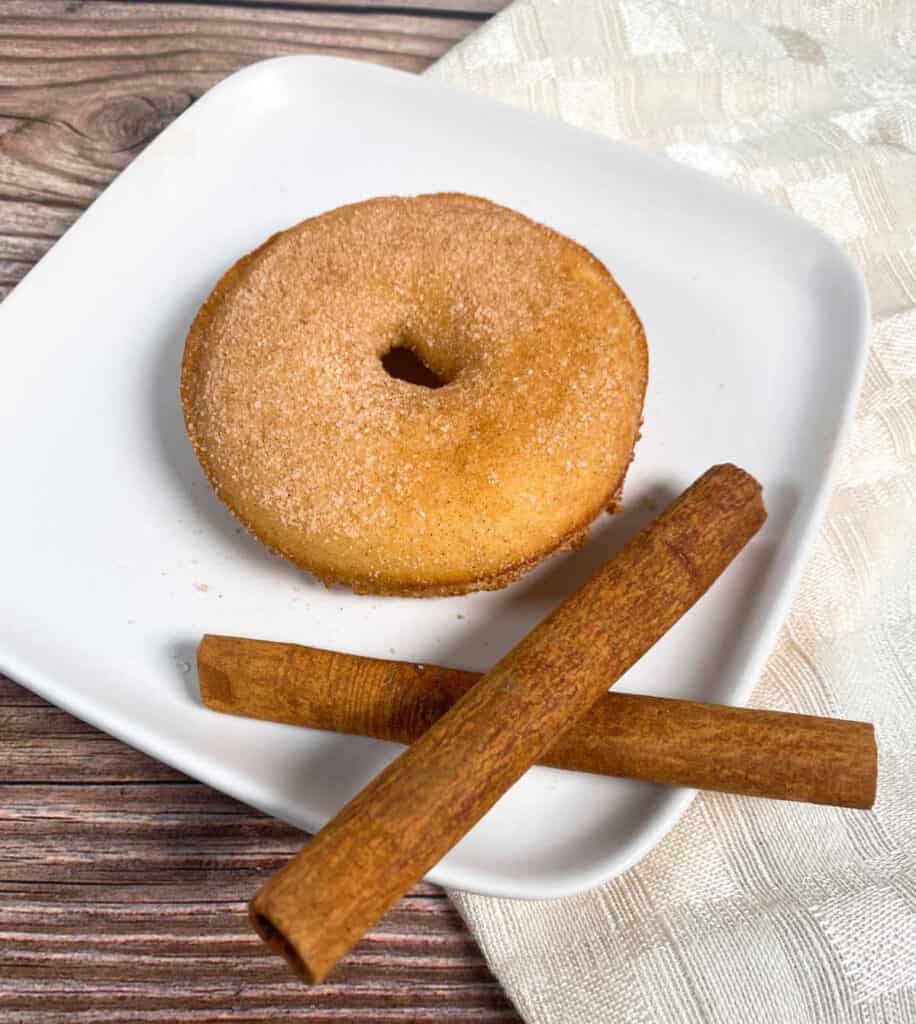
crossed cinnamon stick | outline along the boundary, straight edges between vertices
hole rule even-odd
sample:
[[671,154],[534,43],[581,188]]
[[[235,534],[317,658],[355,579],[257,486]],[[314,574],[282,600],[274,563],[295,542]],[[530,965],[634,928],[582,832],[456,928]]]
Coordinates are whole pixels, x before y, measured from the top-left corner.
[[[320,679],[380,679],[416,683],[417,667],[358,659],[286,645],[255,645],[230,638],[205,638],[198,661],[204,698],[220,709],[379,734],[414,742],[341,811],[253,899],[250,912],[257,932],[307,981],[318,982],[361,935],[481,818],[503,793],[538,759],[557,764],[665,781],[774,795],[869,807],[874,795],[875,751],[871,726],[606,693],[607,689],[696,602],[762,525],[766,516],[757,481],[735,466],[713,467],[483,677],[439,669],[413,690],[412,713],[377,718],[378,700],[348,720]],[[296,681],[297,699],[265,703],[264,676],[276,669],[275,694],[285,693],[276,680]],[[331,676],[310,674],[323,660]],[[447,693],[429,709],[428,693]],[[350,684],[348,699],[361,691]],[[304,670],[313,683],[303,688]],[[588,712],[587,722],[569,731]]]

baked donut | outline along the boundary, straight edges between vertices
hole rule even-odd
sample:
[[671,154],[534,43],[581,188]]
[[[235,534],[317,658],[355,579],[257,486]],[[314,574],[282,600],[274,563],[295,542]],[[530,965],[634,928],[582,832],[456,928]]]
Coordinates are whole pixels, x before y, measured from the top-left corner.
[[374,199],[335,209],[275,235],[225,273],[195,318],[187,338],[181,374],[181,395],[188,434],[211,486],[241,522],[268,546],[327,583],[342,582],[358,592],[423,596],[501,588],[553,552],[578,542],[601,509],[614,507],[637,439],[647,378],[647,350],[641,322],[618,285],[598,259],[574,242],[510,209],[460,193]]

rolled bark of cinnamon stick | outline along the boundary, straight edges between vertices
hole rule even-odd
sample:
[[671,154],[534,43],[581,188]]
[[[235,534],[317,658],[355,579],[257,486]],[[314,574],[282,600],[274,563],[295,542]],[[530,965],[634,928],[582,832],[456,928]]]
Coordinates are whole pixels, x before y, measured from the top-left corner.
[[[744,795],[865,809],[874,804],[877,776],[877,753],[873,725],[861,722],[611,692],[604,695],[545,752],[538,763],[552,767]],[[292,644],[205,634],[199,646],[197,662],[201,696],[208,708],[225,713],[412,744],[481,678],[481,673],[365,657]]]
[[298,854],[262,887],[250,904],[251,921],[259,934],[305,981],[319,983],[338,960],[420,877],[428,871],[572,724],[696,602],[762,525],[766,516],[758,483],[740,468],[725,465],[713,467],[490,670],[457,703],[359,793]]

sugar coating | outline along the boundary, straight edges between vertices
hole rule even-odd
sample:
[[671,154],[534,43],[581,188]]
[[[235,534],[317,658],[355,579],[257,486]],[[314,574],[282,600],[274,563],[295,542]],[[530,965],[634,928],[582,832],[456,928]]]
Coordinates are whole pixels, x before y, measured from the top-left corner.
[[[510,210],[473,197],[445,194],[372,200],[335,210],[282,232],[229,270],[199,313],[187,340],[181,386],[187,429],[210,483],[241,521],[270,546],[326,580],[342,580],[360,591],[452,594],[503,584],[553,550],[575,539],[619,491],[637,437],[646,382],[646,347],[641,324],[619,287],[596,258],[563,236]],[[448,385],[434,390],[394,379],[383,369],[381,356],[396,345],[410,347]]]

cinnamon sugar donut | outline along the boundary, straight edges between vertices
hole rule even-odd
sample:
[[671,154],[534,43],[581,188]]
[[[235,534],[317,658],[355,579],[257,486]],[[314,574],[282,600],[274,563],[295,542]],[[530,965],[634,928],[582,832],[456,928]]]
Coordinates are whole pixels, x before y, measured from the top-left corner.
[[[440,194],[406,198],[380,198],[336,209],[277,234],[234,265],[221,279],[191,325],[182,362],[181,394],[189,437],[213,489],[244,525],[271,548],[328,583],[341,581],[359,593],[442,595],[502,587],[560,548],[576,543],[600,510],[614,505],[637,440],[647,376],[647,349],[640,321],[616,282],[598,260],[573,241],[505,207],[462,194]],[[415,364],[409,373],[396,365],[405,359]]]

